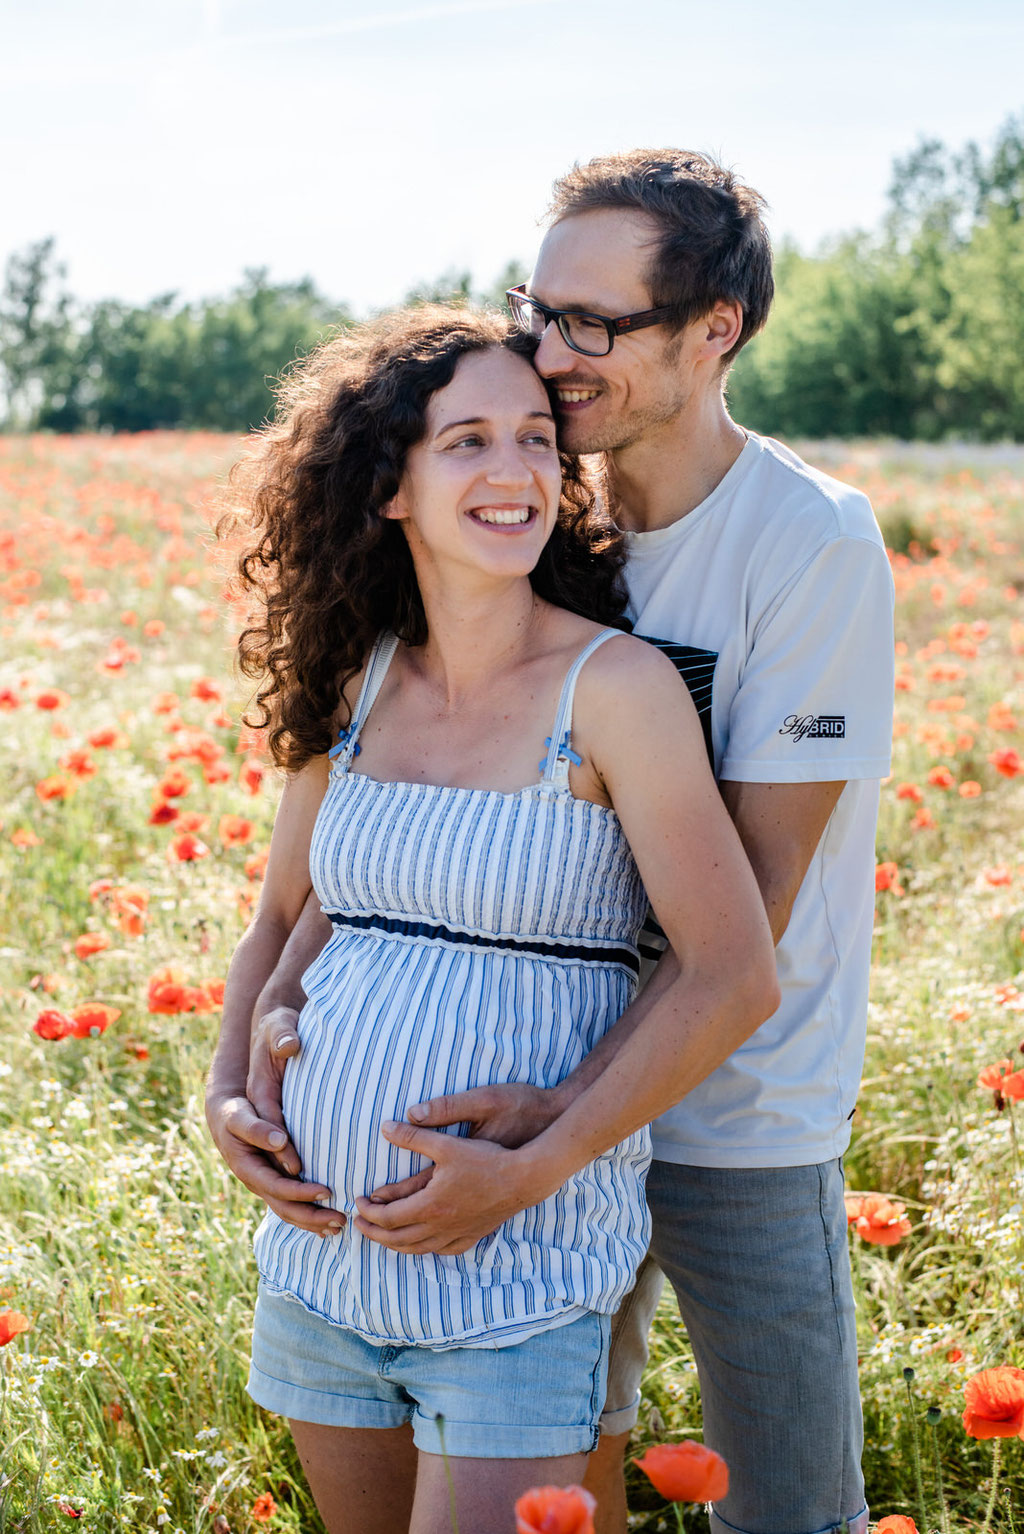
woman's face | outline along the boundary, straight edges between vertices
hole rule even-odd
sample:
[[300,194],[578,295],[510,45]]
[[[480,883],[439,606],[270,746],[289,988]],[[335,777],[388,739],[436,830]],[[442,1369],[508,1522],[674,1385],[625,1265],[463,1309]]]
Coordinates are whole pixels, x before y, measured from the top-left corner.
[[546,390],[528,361],[499,347],[463,356],[450,383],[433,395],[428,404],[425,436],[409,452],[399,491],[385,513],[402,522],[420,575],[425,564],[440,567],[463,566],[498,576],[526,575],[533,569],[555,524],[561,491],[561,476],[553,419]]

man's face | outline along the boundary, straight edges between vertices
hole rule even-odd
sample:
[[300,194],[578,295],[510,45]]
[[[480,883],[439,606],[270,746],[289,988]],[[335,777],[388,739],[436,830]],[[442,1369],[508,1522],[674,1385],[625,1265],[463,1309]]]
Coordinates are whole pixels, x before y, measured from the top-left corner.
[[[588,357],[570,349],[554,324],[547,326],[533,362],[540,374],[555,385],[560,446],[571,452],[584,453],[626,448],[680,416],[692,392],[686,360],[693,343],[689,327],[680,335],[657,326],[617,337],[609,355]],[[544,239],[526,292],[550,308],[583,310],[615,318],[655,307],[646,280],[658,225],[644,214],[599,209],[570,217],[554,225]]]

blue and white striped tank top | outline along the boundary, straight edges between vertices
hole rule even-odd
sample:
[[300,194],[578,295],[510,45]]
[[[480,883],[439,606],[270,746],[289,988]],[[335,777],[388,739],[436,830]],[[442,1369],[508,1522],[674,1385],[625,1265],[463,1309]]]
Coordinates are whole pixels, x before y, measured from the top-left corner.
[[[638,933],[647,908],[642,882],[614,810],[573,797],[568,786],[573,693],[584,660],[617,631],[607,629],[581,652],[566,677],[540,780],[516,792],[379,781],[351,770],[358,737],[399,641],[385,635],[373,650],[350,727],[340,740],[311,843],[311,881],[336,930],[301,981],[309,999],[298,1022],[302,1051],[285,1069],[282,1109],[308,1178],[332,1188],[332,1205],[351,1216],[355,1197],[418,1171],[424,1159],[389,1145],[379,1133],[382,1121],[404,1119],[407,1105],[477,1085],[524,1081],[549,1087],[566,1077],[624,1011],[635,990]],[[455,1257],[398,1254],[359,1234],[349,1222],[337,1237],[324,1239],[286,1224],[268,1211],[255,1239],[263,1283],[377,1344],[408,1343],[436,1347],[510,1344],[590,1311],[613,1312],[631,1284],[650,1234],[643,1186],[649,1159],[649,1134],[644,1129],[602,1155],[546,1200],[516,1215],[466,1253]]]

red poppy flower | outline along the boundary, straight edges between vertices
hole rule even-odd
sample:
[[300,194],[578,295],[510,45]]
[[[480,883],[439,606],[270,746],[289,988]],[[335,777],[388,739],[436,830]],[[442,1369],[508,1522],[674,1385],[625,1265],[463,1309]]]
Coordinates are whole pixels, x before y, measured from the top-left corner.
[[183,833],[173,839],[168,849],[168,860],[185,862],[198,860],[208,855],[210,850],[199,838],[190,833]]
[[904,889],[899,883],[899,872],[898,865],[893,862],[884,862],[876,865],[875,876],[875,888],[876,892],[891,890],[894,895],[901,897],[904,893]]
[[160,637],[164,632],[166,625],[161,619],[150,619],[145,624],[142,631],[145,636],[151,638]]
[[893,1245],[911,1233],[911,1224],[905,1213],[904,1206],[880,1194],[868,1194],[863,1197],[855,1223],[857,1232],[866,1243],[887,1246]]
[[277,1509],[276,1502],[270,1493],[263,1493],[256,1499],[251,1511],[252,1518],[257,1522],[268,1521],[275,1516]]
[[953,786],[955,779],[948,766],[940,764],[930,770],[927,776],[927,780],[930,785],[946,790]]
[[124,746],[129,744],[128,738],[114,727],[106,727],[93,731],[87,738],[88,744],[95,749],[107,749]]
[[173,823],[179,818],[180,812],[176,806],[167,801],[158,801],[154,806],[148,819],[148,825],[161,825]]
[[65,778],[56,773],[39,781],[36,785],[36,792],[39,798],[45,802],[69,797],[74,792],[74,785]]
[[163,778],[157,786],[157,792],[162,798],[167,799],[183,796],[191,790],[192,784],[191,780],[185,772],[180,769],[171,769]]
[[210,786],[230,781],[233,775],[230,767],[225,762],[214,762],[204,765],[202,770],[204,781]]
[[264,764],[250,757],[243,763],[239,773],[239,782],[242,788],[249,794],[255,796],[260,790],[266,771]]
[[197,811],[186,811],[181,814],[179,824],[179,830],[183,832],[195,833],[197,834],[205,830],[209,823],[209,816]]
[[83,1515],[83,1510],[75,1507],[75,1506],[63,1499],[58,1499],[57,1504],[58,1511],[67,1516],[74,1519],[80,1519]]
[[30,1329],[32,1324],[29,1318],[22,1313],[12,1310],[6,1310],[0,1313],[0,1346],[5,1346],[11,1342],[14,1337]]
[[633,1461],[645,1473],[662,1496],[673,1501],[708,1502],[723,1498],[728,1492],[728,1468],[723,1458],[709,1448],[690,1439],[676,1443],[653,1445],[644,1456]]
[[965,780],[959,785],[958,790],[959,796],[965,799],[971,799],[979,797],[982,793],[982,788],[980,783],[974,780]]
[[96,932],[82,933],[75,941],[74,950],[78,958],[85,959],[110,947],[112,942],[108,935]]
[[221,1006],[223,1002],[226,981],[219,977],[204,981],[202,988],[215,1008]]
[[66,705],[70,700],[70,695],[58,688],[44,690],[36,697],[36,706],[40,709],[47,711],[56,710]]
[[190,693],[192,697],[204,701],[218,701],[222,696],[222,688],[209,677],[201,677],[192,683]]
[[8,687],[0,690],[0,711],[12,711],[20,706],[20,700],[14,690]]
[[986,1439],[1018,1436],[1024,1434],[1024,1369],[1004,1365],[978,1373],[966,1382],[964,1387],[966,1406],[963,1416],[963,1426],[969,1436],[979,1439]]
[[243,845],[251,839],[254,827],[251,821],[242,817],[228,814],[221,817],[218,826],[218,835],[222,843],[226,846],[238,846]]
[[983,1088],[1000,1092],[1004,1078],[1013,1071],[1013,1061],[1008,1058],[1004,1058],[982,1069],[977,1078],[978,1085]]
[[252,854],[245,860],[244,871],[247,878],[252,879],[263,879],[265,872],[269,854],[266,849]]
[[1024,771],[1024,766],[1017,751],[1010,748],[1002,748],[988,755],[988,760],[1000,774],[1012,779]]
[[917,1526],[912,1518],[904,1515],[889,1515],[881,1520],[875,1527],[875,1534],[918,1534]]
[[98,1002],[87,1002],[75,1008],[72,1013],[72,1033],[77,1038],[99,1037],[114,1020],[121,1015],[121,1010]]
[[18,828],[11,835],[10,839],[13,846],[23,849],[40,845],[43,841],[34,832],[26,828]]
[[60,1040],[71,1034],[74,1025],[71,1018],[56,1009],[46,1009],[39,1014],[33,1026],[33,1031],[41,1038],[45,1040]]
[[89,752],[84,749],[80,748],[70,752],[60,760],[60,767],[73,776],[84,780],[96,775],[97,768]]
[[185,1004],[187,988],[184,972],[176,966],[166,966],[152,973],[148,982],[147,999],[149,1011],[156,1014],[173,1015],[189,1009]]
[[918,785],[909,782],[899,783],[897,790],[897,798],[901,800],[908,800],[914,803],[921,803],[923,799],[923,793],[921,789]]
[[578,1486],[563,1488],[549,1486],[531,1488],[515,1502],[516,1534],[594,1534],[593,1514],[596,1506],[595,1500],[591,1494]]

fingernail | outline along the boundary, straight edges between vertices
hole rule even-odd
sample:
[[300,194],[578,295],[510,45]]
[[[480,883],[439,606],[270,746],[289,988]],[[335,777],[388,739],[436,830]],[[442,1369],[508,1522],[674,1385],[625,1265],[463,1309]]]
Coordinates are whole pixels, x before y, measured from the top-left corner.
[[408,1119],[418,1123],[422,1121],[426,1116],[426,1110],[423,1105],[417,1104],[406,1109]]
[[268,1140],[271,1147],[276,1150],[282,1148],[286,1143],[287,1137],[283,1131],[276,1129],[271,1131],[268,1136]]
[[285,1034],[278,1038],[274,1047],[279,1049],[297,1041],[297,1036],[293,1034]]
[[381,1124],[382,1132],[386,1134],[396,1132],[400,1126],[396,1121],[387,1121]]
[[345,1222],[343,1220],[330,1222],[327,1229],[330,1234],[338,1234],[343,1230]]

